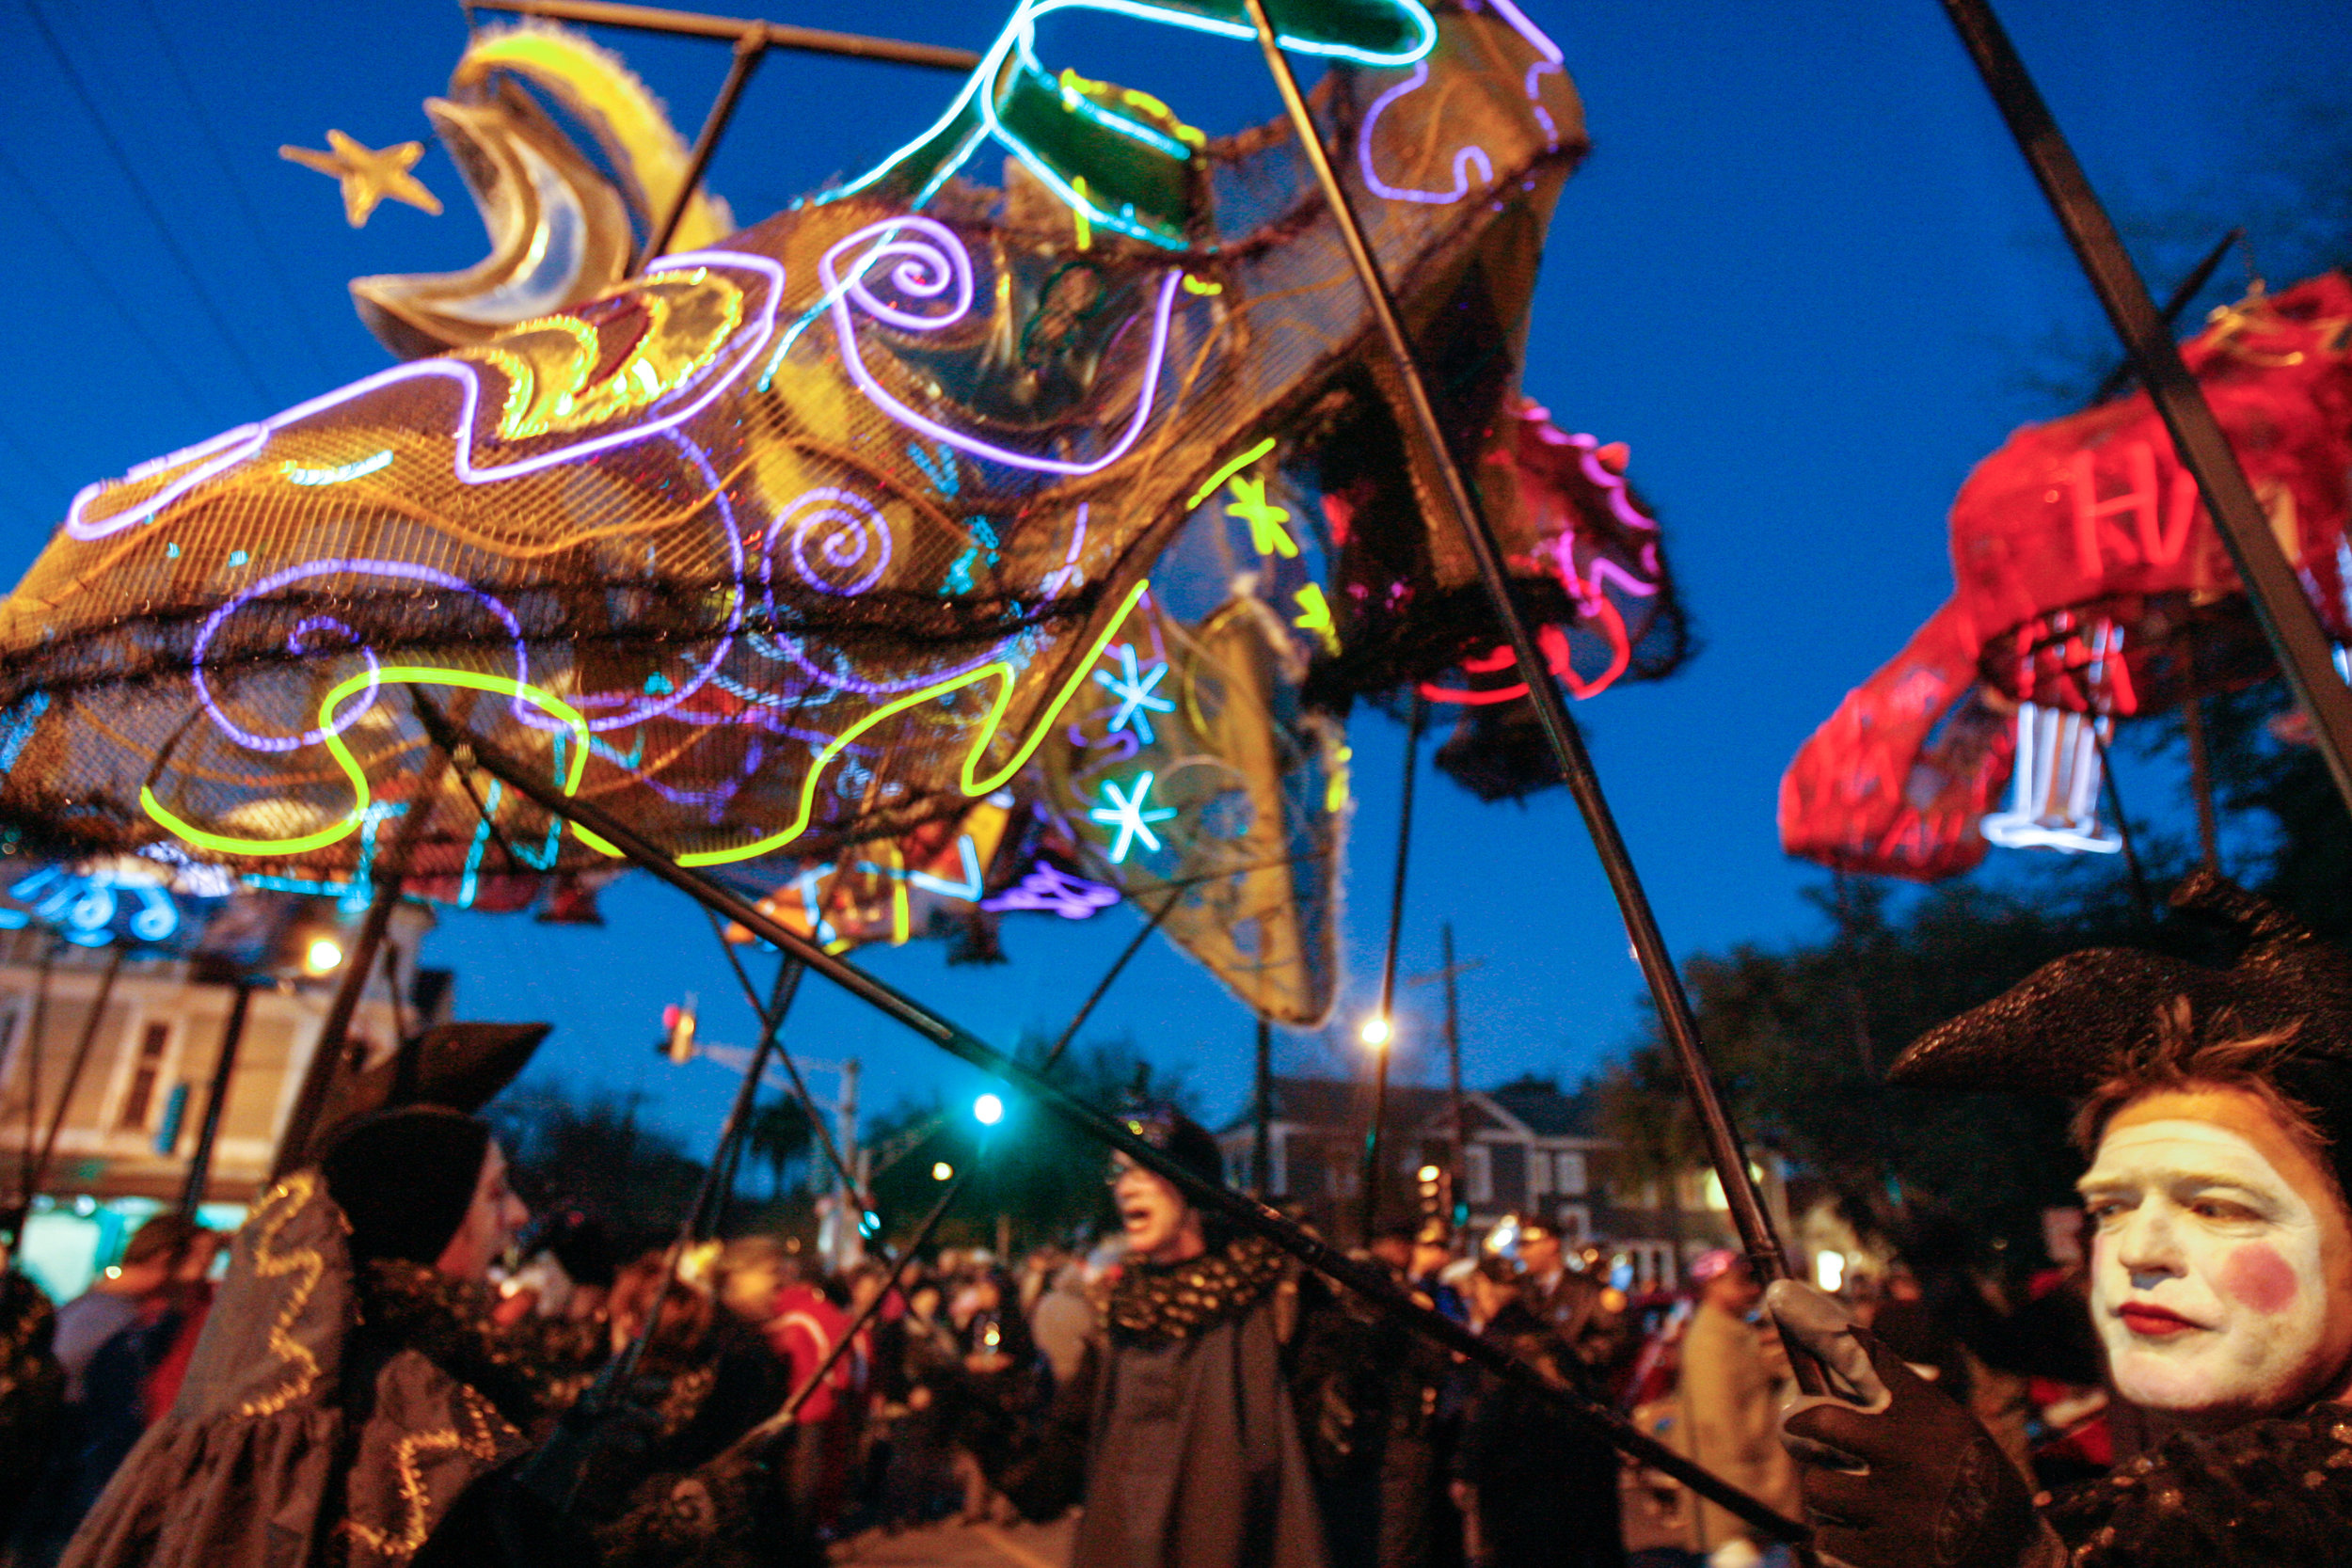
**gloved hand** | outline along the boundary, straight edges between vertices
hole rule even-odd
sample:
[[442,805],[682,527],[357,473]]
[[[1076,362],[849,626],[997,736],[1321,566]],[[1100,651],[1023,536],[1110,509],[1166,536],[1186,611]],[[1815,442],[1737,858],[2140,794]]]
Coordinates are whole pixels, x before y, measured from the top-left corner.
[[1854,1324],[1843,1303],[1799,1282],[1781,1279],[1768,1289],[1765,1305],[1791,1344],[1809,1353],[1825,1368],[1841,1397],[1810,1397],[1792,1402],[1783,1418],[1784,1445],[1798,1462],[1804,1500],[1821,1553],[1857,1568],[2050,1568],[2064,1561],[2064,1549],[2033,1508],[2029,1486],[1976,1418]]
[[659,1377],[634,1376],[626,1388],[615,1388],[601,1378],[561,1416],[545,1440],[517,1470],[516,1482],[560,1513],[568,1511],[588,1465],[599,1454],[613,1453],[631,1460],[643,1456],[660,1436],[664,1421],[660,1407],[668,1388]]

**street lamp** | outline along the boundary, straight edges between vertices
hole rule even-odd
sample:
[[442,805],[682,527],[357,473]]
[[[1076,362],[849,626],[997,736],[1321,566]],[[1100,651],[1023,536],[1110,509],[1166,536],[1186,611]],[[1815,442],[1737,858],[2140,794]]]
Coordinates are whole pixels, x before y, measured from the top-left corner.
[[931,1176],[935,1182],[945,1182],[952,1180],[955,1173],[952,1165],[946,1162],[935,1162],[931,1169]]
[[1001,1122],[1005,1114],[1005,1106],[1000,1097],[993,1093],[983,1093],[977,1098],[973,1106],[974,1117],[981,1125],[992,1127]]
[[304,973],[311,978],[321,977],[338,969],[343,961],[345,955],[342,944],[332,936],[319,935],[311,938],[305,946],[301,962]]
[[1375,1013],[1360,1026],[1359,1037],[1363,1044],[1376,1050],[1384,1048],[1391,1042],[1393,1033],[1392,1025],[1385,1014]]
[[1390,1049],[1395,1032],[1388,1009],[1389,998],[1384,990],[1381,1008],[1366,1019],[1359,1028],[1359,1039],[1374,1054],[1375,1081],[1373,1105],[1365,1139],[1361,1178],[1362,1206],[1361,1229],[1364,1245],[1370,1246],[1378,1217],[1381,1181],[1381,1144],[1384,1132]]

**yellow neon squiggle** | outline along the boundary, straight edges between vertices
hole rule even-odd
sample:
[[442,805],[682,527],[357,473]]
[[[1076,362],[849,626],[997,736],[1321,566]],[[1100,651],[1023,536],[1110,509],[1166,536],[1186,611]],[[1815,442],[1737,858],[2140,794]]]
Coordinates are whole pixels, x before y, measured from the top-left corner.
[[[365,771],[344,743],[333,719],[334,711],[345,699],[378,683],[406,683],[455,687],[527,700],[571,729],[577,741],[563,789],[567,798],[577,791],[587,760],[589,733],[583,714],[552,695],[511,677],[438,667],[387,666],[347,678],[326,694],[321,705],[321,721],[328,752],[352,784],[356,805],[344,819],[325,829],[285,839],[248,839],[215,833],[187,822],[167,809],[147,784],[140,790],[140,806],[154,820],[184,842],[220,853],[246,856],[294,856],[331,846],[358,829],[373,799]],[[573,831],[589,847],[616,858],[619,850],[576,826]]]
[[1227,480],[1263,456],[1276,446],[1277,438],[1269,436],[1220,467],[1188,500],[1187,508],[1197,508],[1217,491]]
[[959,784],[968,798],[989,795],[1008,782],[1038,749],[1089,671],[1151,585],[1144,579],[1131,589],[1060,691],[1053,698],[1021,747],[1002,768],[984,779],[974,777],[982,754],[996,736],[1013,691],[1015,673],[1009,661],[995,660],[882,705],[831,740],[812,762],[801,788],[798,814],[790,826],[773,834],[727,849],[691,852],[675,856],[677,865],[691,867],[737,863],[772,852],[803,835],[814,819],[814,797],[825,768],[863,734],[898,713],[989,679],[1001,682],[963,763]]

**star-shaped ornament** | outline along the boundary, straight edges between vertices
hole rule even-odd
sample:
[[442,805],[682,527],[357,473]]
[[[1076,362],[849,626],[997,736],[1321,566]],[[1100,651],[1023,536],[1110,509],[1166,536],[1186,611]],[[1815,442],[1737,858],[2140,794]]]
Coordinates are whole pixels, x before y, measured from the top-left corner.
[[1163,846],[1149,825],[1175,817],[1179,813],[1173,808],[1144,809],[1155,777],[1152,771],[1137,774],[1130,793],[1122,795],[1116,782],[1104,780],[1101,797],[1106,803],[1089,810],[1088,817],[1115,832],[1116,837],[1111,855],[1112,864],[1122,863],[1136,838],[1140,838],[1148,849],[1157,852]]
[[1152,744],[1156,736],[1148,712],[1173,713],[1176,707],[1172,699],[1155,694],[1154,689],[1168,672],[1166,662],[1155,663],[1148,672],[1139,674],[1136,652],[1132,644],[1120,644],[1116,651],[1122,669],[1119,674],[1097,670],[1092,678],[1120,704],[1107,728],[1111,734],[1132,725],[1140,743]]
[[281,145],[280,156],[340,181],[348,221],[353,228],[363,227],[378,203],[386,198],[401,200],[437,216],[443,211],[441,202],[409,172],[424,152],[421,141],[408,141],[378,150],[371,150],[339,130],[327,130],[328,151]]

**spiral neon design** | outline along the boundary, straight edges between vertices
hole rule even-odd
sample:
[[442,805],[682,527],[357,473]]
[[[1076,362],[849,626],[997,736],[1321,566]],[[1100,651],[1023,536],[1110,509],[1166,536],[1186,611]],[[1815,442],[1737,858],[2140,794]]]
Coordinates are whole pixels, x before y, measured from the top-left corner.
[[[528,679],[527,651],[517,618],[499,600],[458,577],[428,567],[391,560],[327,559],[275,572],[230,598],[202,622],[191,649],[191,680],[201,706],[221,731],[246,749],[269,753],[286,753],[328,738],[358,721],[373,704],[379,676],[377,657],[363,644],[358,651],[370,668],[361,679],[370,698],[336,721],[322,714],[323,727],[294,736],[265,736],[245,730],[227,716],[210,689],[204,670],[205,654],[222,623],[256,597],[309,578],[340,575],[373,575],[404,578],[475,596],[501,621],[513,641],[517,677]],[[289,638],[289,652],[305,653],[303,634],[331,626],[348,633],[350,628],[328,617],[311,617],[300,622]]]
[[[1098,472],[1125,456],[1148,424],[1153,412],[1176,293],[1184,274],[1172,268],[1163,280],[1154,308],[1152,339],[1132,420],[1104,453],[1092,461],[1073,462],[1010,451],[936,422],[892,397],[865,365],[857,342],[851,301],[884,324],[906,333],[936,333],[968,314],[975,295],[971,259],[961,240],[941,223],[917,216],[902,216],[870,223],[835,243],[818,261],[819,275],[833,316],[841,362],[854,382],[879,408],[898,422],[977,457],[1033,472],[1082,477]],[[868,272],[887,261],[892,283],[908,296],[930,301],[953,293],[944,314],[921,314],[882,300],[864,282]],[[870,245],[843,274],[840,257],[871,240]],[[916,238],[900,238],[901,230],[913,230]]]
[[[803,583],[819,592],[847,597],[862,594],[881,580],[892,559],[891,533],[881,511],[865,498],[846,489],[823,487],[805,491],[784,509],[767,532],[766,548],[771,556],[779,534],[790,525],[789,562]],[[829,580],[829,572],[847,580]],[[854,570],[870,559],[863,571]],[[818,562],[811,563],[812,547]]]

